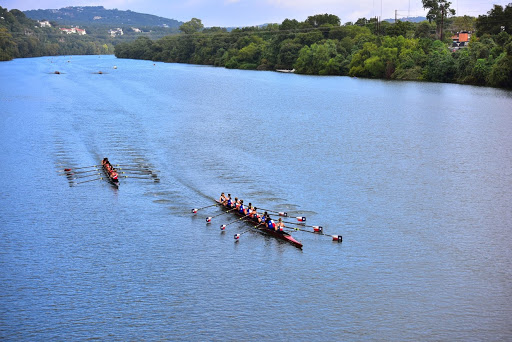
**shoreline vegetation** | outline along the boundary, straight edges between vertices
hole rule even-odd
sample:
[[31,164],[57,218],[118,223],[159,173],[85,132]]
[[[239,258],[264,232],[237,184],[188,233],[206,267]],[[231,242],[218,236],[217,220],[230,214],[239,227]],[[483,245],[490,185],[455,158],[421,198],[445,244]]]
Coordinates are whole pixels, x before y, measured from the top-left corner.
[[[293,70],[297,74],[318,75],[334,75],[381,79],[408,80],[467,84],[512,89],[512,3],[504,7],[495,5],[488,13],[477,18],[466,16],[454,17],[455,11],[449,8],[450,3],[443,0],[422,0],[424,8],[429,9],[426,21],[416,23],[398,20],[394,23],[364,18],[342,25],[339,16],[328,14],[311,15],[303,22],[287,19],[280,24],[270,24],[262,26],[238,28],[229,31],[219,27],[204,28],[200,19],[194,18],[180,26],[181,34],[172,34],[156,40],[143,36],[128,42],[108,42],[89,36],[62,35],[54,29],[37,27],[37,21],[29,19],[19,10],[8,11],[0,7],[0,61],[23,57],[83,54],[115,54],[117,58],[139,59],[164,62],[219,66],[234,69],[257,70]],[[453,37],[460,32],[468,33],[469,41],[462,47],[453,45]]]
[[[311,16],[304,22],[286,19],[280,24],[274,24],[261,27],[246,27],[228,32],[220,28],[203,29],[199,19],[193,19],[179,29],[186,34],[167,36],[155,41],[142,37],[130,43],[121,43],[115,46],[115,57],[178,63],[210,65],[236,69],[261,70],[295,70],[295,73],[311,75],[337,75],[379,79],[411,80],[466,84],[507,88],[512,88],[512,3],[504,9],[496,5],[488,14],[477,19],[471,17],[437,18],[442,24],[435,20],[416,23],[398,21],[394,24],[365,18],[341,26],[338,16],[328,14]],[[460,48],[452,46],[452,36],[461,31],[473,33],[467,46]]]

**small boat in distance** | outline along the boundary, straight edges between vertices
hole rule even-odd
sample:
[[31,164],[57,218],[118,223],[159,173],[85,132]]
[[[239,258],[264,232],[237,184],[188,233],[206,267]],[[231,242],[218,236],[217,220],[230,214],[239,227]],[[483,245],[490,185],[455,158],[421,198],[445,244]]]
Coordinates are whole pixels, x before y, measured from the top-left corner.
[[295,69],[290,69],[292,70],[286,69],[276,69],[277,72],[288,73],[295,73]]
[[119,183],[118,174],[116,170],[110,163],[108,160],[108,158],[104,158],[102,161],[102,167],[103,171],[106,176],[108,181],[115,187],[117,188],[119,187]]

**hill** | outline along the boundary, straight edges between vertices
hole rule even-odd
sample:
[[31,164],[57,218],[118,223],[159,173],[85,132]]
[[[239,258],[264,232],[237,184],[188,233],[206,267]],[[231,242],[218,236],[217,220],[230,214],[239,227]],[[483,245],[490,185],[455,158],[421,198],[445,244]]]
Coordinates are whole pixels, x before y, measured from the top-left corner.
[[45,20],[54,21],[62,25],[71,25],[90,26],[94,25],[109,26],[124,26],[128,25],[132,26],[155,27],[177,28],[184,23],[173,19],[169,19],[153,15],[139,13],[128,10],[106,9],[102,6],[79,6],[74,7],[67,7],[59,9],[41,9],[24,11],[24,14],[29,18],[36,20]]

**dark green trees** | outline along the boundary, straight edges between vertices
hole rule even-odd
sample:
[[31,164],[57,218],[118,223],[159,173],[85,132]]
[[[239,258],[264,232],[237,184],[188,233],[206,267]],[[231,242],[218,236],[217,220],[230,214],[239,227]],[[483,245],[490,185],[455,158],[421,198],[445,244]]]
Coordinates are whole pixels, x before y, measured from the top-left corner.
[[186,34],[190,34],[195,33],[201,31],[204,27],[200,19],[194,18],[193,17],[190,21],[186,22],[179,27],[180,31],[181,31]]
[[[213,65],[231,68],[264,70],[293,69],[298,73],[316,75],[345,75],[362,77],[408,80],[423,80],[435,82],[452,82],[503,87],[512,87],[512,36],[503,31],[496,35],[473,35],[468,47],[453,51],[449,42],[436,39],[437,19],[446,20],[442,11],[449,11],[449,3],[437,0],[433,6],[447,6],[437,14],[445,19],[433,17],[432,24],[426,21],[418,24],[399,22],[383,26],[381,32],[372,33],[373,24],[354,25],[348,24],[340,26],[338,17],[331,15],[321,15],[311,16],[304,22],[286,19],[279,25],[269,25],[265,27],[245,27],[228,32],[219,28],[206,29],[200,32],[193,30],[186,34],[168,36],[159,40],[139,39],[131,43],[117,44],[116,57],[151,59],[159,61]],[[475,24],[474,18],[464,17],[460,20],[450,22],[451,27],[468,28]]]

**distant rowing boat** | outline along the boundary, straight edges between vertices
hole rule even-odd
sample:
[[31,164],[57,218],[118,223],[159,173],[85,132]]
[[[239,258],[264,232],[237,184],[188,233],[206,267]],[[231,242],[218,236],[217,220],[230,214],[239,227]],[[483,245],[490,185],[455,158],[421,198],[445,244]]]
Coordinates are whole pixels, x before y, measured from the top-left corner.
[[[253,228],[268,235],[270,235],[274,237],[292,244],[296,247],[302,249],[303,245],[289,234],[286,232],[276,231],[269,229],[265,226],[260,224],[256,218],[251,218],[248,216],[246,216],[236,210],[230,211],[241,218],[245,217],[245,220],[252,224],[254,224]],[[221,206],[226,209],[230,210],[231,208],[225,206],[217,200],[216,202]]]
[[118,188],[119,186],[119,182],[117,174],[112,166],[112,171],[109,171],[106,165],[107,164],[102,163],[102,168],[105,175],[106,175],[107,179],[114,187]]

